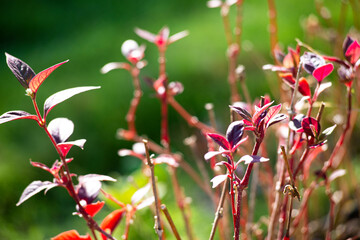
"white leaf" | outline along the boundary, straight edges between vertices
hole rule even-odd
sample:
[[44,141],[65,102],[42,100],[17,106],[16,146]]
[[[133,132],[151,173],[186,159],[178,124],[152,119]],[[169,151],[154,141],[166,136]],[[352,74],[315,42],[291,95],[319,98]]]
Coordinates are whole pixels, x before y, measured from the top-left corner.
[[47,128],[50,133],[57,143],[62,143],[66,141],[71,135],[72,134],[74,129],[74,125],[72,121],[66,118],[55,118],[57,119],[53,119],[48,125]]
[[211,179],[210,182],[212,182],[212,188],[215,188],[216,187],[224,181],[226,180],[227,176],[227,174],[223,174],[225,175],[218,175]]
[[134,204],[138,202],[148,193],[151,188],[151,186],[149,183],[147,184],[143,187],[139,189],[135,192],[131,198],[131,203]]
[[269,158],[265,158],[260,156],[254,155],[246,155],[242,157],[241,157],[239,161],[238,160],[238,164],[240,162],[245,162],[245,164],[255,163],[260,162],[264,162],[269,161]]
[[211,159],[213,157],[222,153],[221,151],[211,151],[207,152],[204,156],[204,159],[207,160]]
[[346,174],[346,170],[344,169],[339,169],[337,170],[332,173],[331,174],[328,179],[329,182],[331,182],[335,180],[337,178],[345,175]]

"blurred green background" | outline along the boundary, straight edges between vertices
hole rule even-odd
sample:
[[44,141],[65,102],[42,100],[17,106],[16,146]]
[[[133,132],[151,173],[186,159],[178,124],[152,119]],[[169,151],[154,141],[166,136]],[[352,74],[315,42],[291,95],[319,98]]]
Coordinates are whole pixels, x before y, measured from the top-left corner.
[[[208,122],[204,105],[209,102],[214,103],[220,130],[225,131],[228,120],[229,91],[227,80],[226,44],[219,9],[208,9],[205,1],[180,0],[166,1],[124,1],[105,0],[101,1],[69,0],[59,1],[31,0],[13,0],[0,2],[0,97],[0,112],[19,110],[34,112],[30,100],[6,64],[4,51],[25,61],[37,72],[67,59],[71,60],[54,72],[39,89],[38,102],[41,107],[46,98],[57,91],[78,86],[101,86],[101,89],[79,95],[59,105],[51,111],[49,118],[66,117],[74,121],[75,129],[71,139],[87,138],[84,151],[74,148],[69,155],[76,158],[70,165],[71,170],[79,175],[90,173],[106,174],[120,179],[115,186],[120,188],[128,184],[125,178],[119,178],[135,171],[140,165],[140,161],[132,158],[120,158],[117,154],[118,149],[131,147],[131,143],[115,139],[116,130],[121,127],[126,128],[125,116],[133,93],[131,77],[125,70],[116,70],[102,76],[100,69],[105,63],[125,60],[120,51],[122,43],[129,38],[147,45],[145,58],[150,64],[141,72],[141,79],[145,76],[156,77],[158,72],[156,47],[134,35],[134,28],[139,27],[155,33],[166,25],[173,34],[183,30],[189,30],[189,36],[170,46],[167,55],[167,71],[170,81],[181,81],[186,90],[176,98],[191,113],[199,117],[201,121]],[[50,180],[52,176],[29,165],[29,159],[51,165],[57,156],[46,135],[34,122],[22,120],[0,125],[0,239],[48,239],[63,231],[77,228],[83,235],[86,231],[85,223],[80,219],[71,215],[74,210],[74,204],[63,189],[53,189],[45,196],[38,194],[20,206],[15,206],[24,188],[33,180]],[[279,100],[276,74],[265,75],[261,68],[262,64],[272,63],[269,42],[267,0],[253,0],[244,2],[243,15],[243,50],[238,61],[246,67],[247,83],[253,99],[267,93],[275,94],[274,99]],[[282,46],[295,46],[295,38],[305,39],[304,22],[309,15],[316,14],[314,1],[276,0],[278,13],[279,41]],[[142,81],[144,96],[140,104],[136,121],[139,133],[159,142],[160,104],[149,87]],[[197,235],[199,239],[206,239],[209,233],[213,216],[211,202],[196,188],[186,188],[186,194],[193,197],[193,207],[202,206],[193,213],[194,226],[202,226]],[[188,154],[189,150],[182,143],[182,139],[195,132],[174,111],[170,110],[170,126],[173,150]],[[141,224],[143,233],[130,233],[135,234],[153,234],[151,213],[145,210],[135,221],[135,228]],[[331,43],[320,38],[308,39],[313,47],[331,55]],[[341,1],[325,1],[335,21],[338,17]],[[181,186],[194,185],[185,175],[181,175]],[[348,20],[345,25],[345,32],[351,28],[352,14],[348,11]],[[172,190],[168,190],[167,198],[171,199]],[[161,179],[167,182],[165,174]]]

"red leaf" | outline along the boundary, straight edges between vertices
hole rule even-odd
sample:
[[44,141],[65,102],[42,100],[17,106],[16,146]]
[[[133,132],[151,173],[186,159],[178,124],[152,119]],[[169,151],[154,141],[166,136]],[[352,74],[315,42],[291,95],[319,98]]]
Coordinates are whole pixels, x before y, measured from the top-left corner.
[[44,70],[36,75],[30,80],[29,87],[32,91],[35,94],[40,86],[49,75],[57,68],[63,64],[67,62],[69,60],[62,62],[55,65]]
[[84,236],[80,236],[78,232],[75,230],[71,230],[64,232],[50,239],[53,240],[91,240],[91,238],[89,234],[88,234]]
[[293,76],[292,77],[292,73],[279,73],[279,76],[287,83],[291,86],[293,87],[296,81],[295,80]]
[[306,79],[307,78],[302,77],[301,79],[300,77],[298,88],[299,92],[304,96],[308,96],[311,97],[311,93],[309,85]]
[[273,106],[269,108],[267,113],[265,117],[265,126],[267,126],[268,122],[275,116],[278,114],[281,109],[281,104],[275,106]]
[[332,63],[328,63],[328,64],[323,65],[315,69],[312,74],[317,80],[319,82],[320,82],[326,77],[333,71],[334,67]]
[[260,119],[259,118],[262,113],[270,106],[272,105],[273,101],[271,102],[269,102],[262,107],[260,108],[256,106],[255,107],[256,111],[253,116],[252,119],[253,124],[257,124]]
[[226,138],[218,134],[214,133],[208,133],[208,136],[212,138],[216,143],[226,150],[230,150],[230,145],[228,141],[227,142]]
[[[105,217],[100,226],[100,228],[107,232],[110,230],[110,233],[112,233],[116,227],[120,222],[125,212],[125,210],[123,209],[117,209]],[[102,234],[102,239],[105,240],[108,238],[106,236]]]
[[94,216],[101,210],[105,203],[104,201],[100,202],[99,200],[98,202],[86,205],[84,208],[87,213],[91,216],[93,217]]
[[72,147],[73,146],[75,145],[83,149],[83,147],[86,141],[85,139],[79,139],[81,140],[72,141],[68,142],[60,143],[57,145],[59,148],[63,156],[66,157],[66,156]]
[[319,134],[321,128],[319,123],[315,118],[309,117],[307,117],[303,119],[301,123],[303,129],[306,134],[313,137],[317,137]]
[[345,56],[348,57],[349,60],[351,64],[355,64],[358,59],[359,59],[360,55],[360,46],[358,42],[357,41],[353,41],[349,46],[346,51]]

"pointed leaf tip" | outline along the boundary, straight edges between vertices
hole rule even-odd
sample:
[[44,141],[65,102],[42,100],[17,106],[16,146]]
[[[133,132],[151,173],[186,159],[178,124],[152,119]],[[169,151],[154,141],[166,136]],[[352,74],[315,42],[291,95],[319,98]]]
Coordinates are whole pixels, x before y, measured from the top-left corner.
[[44,181],[36,180],[38,181],[34,181],[27,186],[23,192],[20,198],[20,199],[16,205],[17,206],[18,206],[31,197],[43,190],[45,190],[47,191],[54,187],[59,186],[57,185],[59,184],[48,181]]
[[32,91],[35,94],[40,86],[49,75],[57,68],[63,64],[68,62],[70,60],[66,60],[66,61],[59,63],[42,71],[36,75],[30,80],[29,87]]
[[51,239],[52,240],[92,240],[89,234],[88,234],[84,236],[79,235],[79,233],[75,230],[70,230],[59,234]]
[[53,107],[54,107],[58,104],[74,96],[75,95],[80,94],[80,93],[100,88],[100,86],[84,86],[82,87],[77,87],[64,90],[58,92],[54,94],[47,98],[44,104],[44,118],[46,118],[46,117]]
[[36,75],[35,73],[30,66],[23,61],[7,53],[5,53],[6,57],[6,61],[8,66],[20,83],[24,88],[28,88],[30,80]]

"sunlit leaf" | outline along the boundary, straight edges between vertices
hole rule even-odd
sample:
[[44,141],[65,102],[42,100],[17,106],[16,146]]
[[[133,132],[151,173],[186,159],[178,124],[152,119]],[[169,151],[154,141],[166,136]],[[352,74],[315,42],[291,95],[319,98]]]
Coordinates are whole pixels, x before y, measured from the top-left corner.
[[74,125],[72,121],[66,118],[57,118],[55,119],[54,119],[49,123],[47,128],[50,133],[56,142],[57,143],[62,143],[66,141],[71,135],[72,134],[74,129]]
[[101,87],[97,86],[96,87],[92,86],[85,86],[83,87],[77,87],[60,91],[54,94],[47,98],[44,104],[44,118],[46,118],[46,117],[52,108],[58,104],[80,93],[85,92],[91,90],[98,89]]
[[244,125],[243,121],[234,121],[229,125],[226,133],[226,137],[232,149],[239,141],[240,141],[243,135],[244,131]]
[[140,210],[149,206],[154,203],[155,199],[152,195],[151,197],[146,198],[145,200],[141,201],[140,202],[136,207],[137,210]]
[[145,30],[139,28],[135,28],[135,33],[142,38],[150,42],[154,42],[156,37],[156,35],[149,32]]
[[101,210],[105,203],[103,200],[102,202],[98,201],[98,202],[90,204],[87,204],[84,208],[86,212],[87,213],[91,216],[93,217],[94,216]]
[[85,139],[78,139],[80,140],[72,141],[68,142],[60,143],[57,145],[59,148],[62,154],[62,155],[66,157],[66,156],[72,147],[73,146],[79,146],[82,150],[86,141]]
[[31,114],[24,111],[16,110],[12,111],[10,111],[5,113],[0,116],[0,124],[11,121],[21,119],[31,119],[37,121],[38,117],[34,115],[31,115]]
[[360,46],[358,42],[353,40],[353,41],[347,48],[345,54],[345,58],[346,56],[348,60],[351,64],[355,64],[358,59],[359,59],[360,55]]
[[220,184],[226,180],[227,176],[227,174],[223,174],[225,175],[218,175],[211,179],[210,182],[212,182],[212,188],[215,188]]
[[312,74],[317,80],[318,82],[322,82],[323,78],[324,79],[333,71],[334,67],[332,63],[328,63],[328,64],[323,65],[315,69]]
[[[107,232],[110,232],[111,235],[112,233],[116,227],[120,222],[125,213],[125,209],[117,209],[105,217],[100,226],[100,228]],[[108,238],[106,236],[102,234],[102,239],[105,240]]]
[[49,75],[57,68],[63,64],[67,62],[69,60],[62,62],[55,65],[44,70],[36,75],[30,80],[29,87],[32,91],[35,94],[40,86]]
[[44,181],[36,180],[38,181],[34,181],[27,186],[23,192],[20,198],[20,199],[16,205],[17,206],[18,206],[31,197],[40,192],[43,190],[48,190],[54,187],[59,186],[57,185],[59,184],[48,181]]
[[346,174],[346,170],[344,169],[338,169],[333,172],[331,174],[328,179],[329,182],[331,182],[335,180],[335,179],[345,175]]
[[151,189],[151,185],[149,183],[147,184],[143,187],[139,189],[132,195],[131,199],[131,203],[133,204],[138,203],[141,199],[145,197],[145,196],[149,191]]
[[227,142],[226,138],[218,134],[214,133],[208,133],[208,136],[212,138],[217,144],[226,150],[230,150],[230,145],[228,141]]
[[264,162],[269,161],[269,158],[267,158],[255,155],[246,155],[242,157],[241,157],[239,161],[238,161],[236,165],[238,165],[238,163],[243,162],[246,164],[261,162]]
[[88,234],[84,236],[79,235],[79,233],[75,230],[71,230],[64,232],[50,239],[53,240],[91,240],[91,238],[89,234]]
[[251,122],[252,117],[250,113],[245,109],[245,105],[244,107],[240,106],[230,105],[232,106],[229,106],[232,110],[236,112],[243,118],[250,122]]
[[10,69],[23,87],[27,89],[29,87],[29,83],[32,78],[36,75],[34,71],[32,70],[30,66],[23,61],[7,53],[5,53],[6,57],[6,62]]
[[169,45],[170,44],[179,40],[189,35],[189,33],[186,29],[185,31],[182,31],[171,36],[170,37],[168,43],[169,41]]

